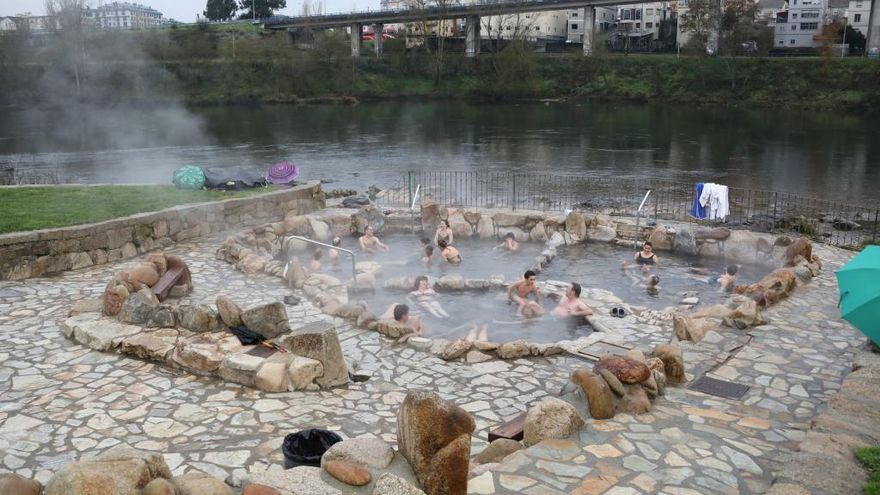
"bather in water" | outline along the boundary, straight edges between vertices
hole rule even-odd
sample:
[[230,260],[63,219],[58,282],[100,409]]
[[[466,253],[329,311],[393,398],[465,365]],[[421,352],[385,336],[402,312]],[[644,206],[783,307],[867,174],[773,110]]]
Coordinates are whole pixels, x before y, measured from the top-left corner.
[[448,318],[449,314],[445,310],[439,302],[435,299],[436,293],[428,284],[428,278],[425,276],[419,276],[415,279],[414,290],[409,293],[410,300],[420,307],[424,309],[437,318]]

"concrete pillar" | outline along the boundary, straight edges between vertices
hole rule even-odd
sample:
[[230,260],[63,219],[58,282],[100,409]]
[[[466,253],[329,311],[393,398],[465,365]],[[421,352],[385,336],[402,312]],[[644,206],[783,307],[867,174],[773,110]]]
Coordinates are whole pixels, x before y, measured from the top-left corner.
[[472,58],[477,56],[480,51],[480,17],[477,15],[471,15],[467,17],[466,30],[466,56]]
[[350,36],[351,46],[351,57],[360,57],[360,49],[362,34],[362,23],[352,23],[350,28],[351,32],[351,38]]
[[374,43],[375,55],[380,58],[382,54],[383,44],[383,34],[384,24],[373,24],[374,39]]
[[875,48],[880,52],[880,0],[873,0],[870,12],[866,38],[866,50],[869,51]]
[[586,57],[593,55],[593,43],[595,20],[595,9],[588,5],[584,10],[584,18],[583,20],[584,24],[583,47],[583,56]]

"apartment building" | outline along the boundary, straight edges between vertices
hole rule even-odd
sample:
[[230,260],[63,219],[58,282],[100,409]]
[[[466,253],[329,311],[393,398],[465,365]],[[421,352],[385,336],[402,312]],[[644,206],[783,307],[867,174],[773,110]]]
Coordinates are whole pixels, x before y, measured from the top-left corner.
[[[612,7],[594,7],[594,35],[603,35],[614,30],[617,13],[617,9]],[[580,43],[584,41],[585,25],[585,9],[570,9],[567,14],[568,20],[567,41],[573,43]]]
[[123,2],[113,2],[100,5],[93,9],[88,9],[83,12],[83,17],[91,23],[96,29],[139,29],[162,26],[162,13],[150,7],[138,4]]
[[815,38],[822,34],[822,29],[827,21],[828,0],[791,0],[787,11],[780,11],[777,15],[774,37],[774,48],[814,48],[822,44]]

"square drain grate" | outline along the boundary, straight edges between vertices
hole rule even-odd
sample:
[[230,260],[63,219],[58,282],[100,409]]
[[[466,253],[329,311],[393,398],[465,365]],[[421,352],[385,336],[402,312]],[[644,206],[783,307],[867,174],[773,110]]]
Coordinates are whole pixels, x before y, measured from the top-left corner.
[[688,388],[691,390],[700,392],[719,397],[734,399],[741,399],[748,391],[750,387],[745,385],[723,380],[712,378],[704,375],[690,384]]

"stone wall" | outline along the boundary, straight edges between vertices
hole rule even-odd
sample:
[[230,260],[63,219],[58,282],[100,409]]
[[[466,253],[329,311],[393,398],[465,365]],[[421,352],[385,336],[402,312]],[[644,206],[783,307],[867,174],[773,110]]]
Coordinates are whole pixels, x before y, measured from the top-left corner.
[[93,224],[0,235],[0,280],[18,280],[106,263],[128,258],[181,241],[189,240],[214,233],[281,220],[288,212],[307,213],[324,208],[324,196],[319,182],[311,181],[300,186],[256,196],[205,203],[188,204]]

